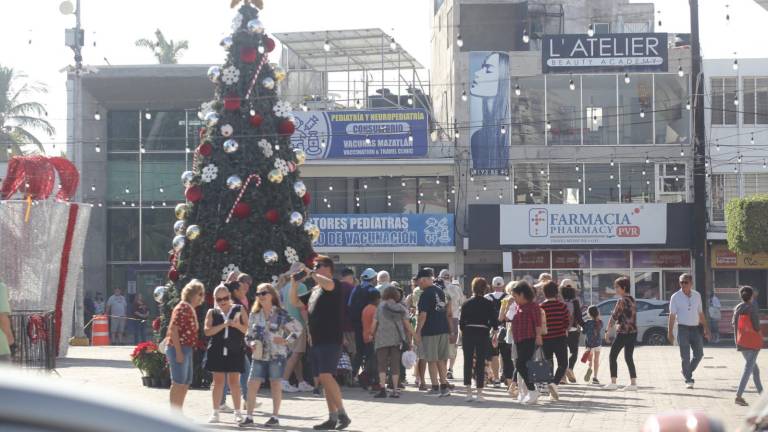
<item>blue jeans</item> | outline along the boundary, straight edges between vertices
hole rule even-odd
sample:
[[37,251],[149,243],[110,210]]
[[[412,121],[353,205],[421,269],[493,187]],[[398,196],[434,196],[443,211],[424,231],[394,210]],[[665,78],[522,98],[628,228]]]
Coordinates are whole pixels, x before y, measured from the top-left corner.
[[758,365],[755,363],[760,350],[743,350],[741,352],[745,360],[745,367],[737,391],[737,397],[741,397],[746,388],[750,375],[752,375],[755,386],[759,394],[763,392],[763,387],[760,378]]
[[[248,376],[251,366],[251,361],[247,353],[244,357],[244,362],[243,371],[240,375],[240,383],[242,399],[247,400],[247,387]],[[227,393],[230,393],[229,384],[227,379],[225,379],[225,385],[224,390],[222,396],[221,405],[225,405]]]
[[142,321],[135,321],[131,320],[133,326],[131,330],[133,334],[135,344],[138,344],[147,340],[146,335],[146,323]]
[[190,346],[182,346],[181,348],[184,359],[182,363],[176,362],[176,349],[170,345],[166,349],[166,355],[170,371],[170,377],[173,383],[183,385],[188,385],[192,384],[193,378],[193,348]]
[[718,343],[720,339],[719,326],[719,320],[709,318],[709,326],[711,337],[710,343]]
[[285,368],[286,359],[280,359],[282,360],[260,361],[253,361],[250,372],[247,376],[248,380],[262,382],[266,380],[274,381],[282,379]]
[[[696,369],[703,358],[703,336],[698,326],[690,326],[678,325],[678,338],[681,360],[682,358],[682,373],[685,379],[686,383],[693,382],[693,373]],[[691,352],[693,352],[693,359],[691,359]]]

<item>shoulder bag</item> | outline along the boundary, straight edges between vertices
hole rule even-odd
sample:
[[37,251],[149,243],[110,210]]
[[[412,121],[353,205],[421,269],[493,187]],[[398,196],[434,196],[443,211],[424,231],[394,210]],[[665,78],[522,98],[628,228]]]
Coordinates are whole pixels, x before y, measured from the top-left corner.
[[553,366],[550,362],[544,359],[542,350],[539,346],[535,352],[533,358],[527,361],[526,365],[528,370],[528,381],[532,383],[550,383],[553,379],[553,374],[552,370]]

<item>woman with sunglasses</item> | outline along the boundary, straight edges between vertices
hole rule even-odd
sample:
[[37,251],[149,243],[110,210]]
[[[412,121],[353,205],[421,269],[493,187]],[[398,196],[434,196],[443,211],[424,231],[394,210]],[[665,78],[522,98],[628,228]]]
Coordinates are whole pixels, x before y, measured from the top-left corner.
[[246,310],[240,305],[233,304],[229,289],[223,285],[219,285],[214,291],[215,306],[207,312],[205,320],[204,331],[205,336],[210,337],[206,354],[205,368],[213,374],[212,398],[213,402],[213,411],[208,423],[219,423],[219,411],[224,390],[224,382],[227,378],[232,393],[235,412],[235,421],[239,423],[243,419],[240,410],[240,402],[241,398],[239,382],[240,376],[243,372],[244,344],[244,337],[248,327],[248,316]]
[[252,350],[252,360],[248,383],[246,418],[239,425],[244,426],[253,424],[253,413],[256,401],[256,396],[263,381],[269,378],[273,404],[273,414],[264,425],[268,427],[279,426],[278,416],[282,397],[282,379],[288,355],[288,346],[296,341],[301,335],[303,329],[302,324],[293,318],[281,305],[279,294],[271,283],[262,283],[256,289],[256,300],[251,311],[246,339]]

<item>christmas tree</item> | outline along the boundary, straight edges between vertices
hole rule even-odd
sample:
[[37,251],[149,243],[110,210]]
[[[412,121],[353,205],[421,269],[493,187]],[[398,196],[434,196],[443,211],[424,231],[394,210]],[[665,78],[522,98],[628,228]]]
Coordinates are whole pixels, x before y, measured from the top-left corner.
[[276,85],[287,75],[280,67],[269,65],[268,54],[275,49],[275,42],[266,34],[257,9],[246,2],[240,8],[232,23],[233,33],[220,41],[227,53],[223,66],[212,66],[208,71],[208,77],[215,85],[215,99],[202,105],[199,115],[204,125],[200,132],[200,142],[194,153],[192,169],[180,175],[185,188],[186,202],[177,205],[170,259],[169,282],[165,289],[156,293],[156,298],[163,303],[163,325],[161,333],[165,334],[172,309],[178,302],[181,288],[193,278],[201,280],[207,287],[207,307],[212,306],[211,292],[230,272],[238,270],[250,274],[256,283],[271,282],[294,262],[301,261],[310,265],[315,256],[311,244],[319,235],[319,229],[308,221],[307,207],[311,197],[300,177],[298,167],[306,161],[304,151],[291,149],[290,138],[295,128],[289,103],[278,100]]

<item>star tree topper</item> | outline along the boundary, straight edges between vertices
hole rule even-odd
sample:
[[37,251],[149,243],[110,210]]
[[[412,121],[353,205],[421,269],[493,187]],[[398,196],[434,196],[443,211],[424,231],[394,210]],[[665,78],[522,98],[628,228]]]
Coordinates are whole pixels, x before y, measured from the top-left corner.
[[260,10],[264,9],[263,8],[263,0],[231,0],[231,8],[235,8],[241,1],[243,1],[245,5],[249,3]]

